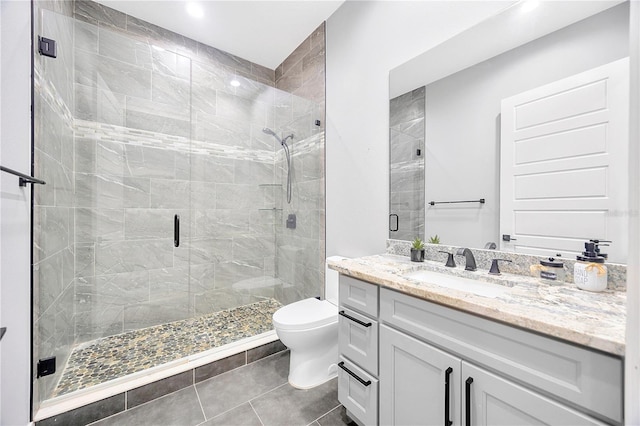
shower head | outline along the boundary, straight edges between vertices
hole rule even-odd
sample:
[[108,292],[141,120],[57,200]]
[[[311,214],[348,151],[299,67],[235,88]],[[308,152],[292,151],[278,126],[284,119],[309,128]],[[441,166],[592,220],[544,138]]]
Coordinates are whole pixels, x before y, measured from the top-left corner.
[[263,133],[271,135],[275,137],[282,146],[286,146],[286,141],[289,139],[293,139],[294,135],[295,134],[291,134],[282,139],[271,129],[266,127],[262,129]]
[[272,135],[276,137],[277,139],[277,136],[275,132],[269,128],[265,128],[267,127],[263,128],[263,133]]

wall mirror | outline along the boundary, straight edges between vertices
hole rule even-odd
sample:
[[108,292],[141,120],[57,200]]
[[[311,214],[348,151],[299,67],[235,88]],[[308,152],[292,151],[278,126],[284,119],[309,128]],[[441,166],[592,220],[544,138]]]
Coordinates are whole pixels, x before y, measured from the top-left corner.
[[534,2],[517,2],[494,16],[390,71],[390,239],[411,240],[418,236],[428,241],[437,235],[442,244],[480,248],[492,243],[500,250],[550,256],[572,257],[581,252],[586,239],[614,240],[607,249],[610,262],[626,263],[628,208],[627,198],[629,2],[602,1]]

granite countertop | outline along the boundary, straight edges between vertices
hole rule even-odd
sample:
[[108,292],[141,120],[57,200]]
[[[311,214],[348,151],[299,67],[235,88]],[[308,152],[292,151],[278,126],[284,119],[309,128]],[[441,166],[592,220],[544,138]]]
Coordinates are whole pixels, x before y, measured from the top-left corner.
[[[363,280],[429,301],[470,313],[475,314],[619,356],[625,355],[626,292],[607,290],[599,294],[578,289],[574,284],[554,285],[545,284],[532,277],[507,274],[492,277],[485,271],[468,272],[460,268],[446,268],[440,263],[428,261],[421,263],[412,262],[405,256],[384,254],[351,259],[334,257],[327,259],[328,266],[342,274]],[[430,283],[407,278],[402,275],[422,269],[430,270],[505,286],[505,291],[495,297],[485,297],[471,292],[456,290]]]

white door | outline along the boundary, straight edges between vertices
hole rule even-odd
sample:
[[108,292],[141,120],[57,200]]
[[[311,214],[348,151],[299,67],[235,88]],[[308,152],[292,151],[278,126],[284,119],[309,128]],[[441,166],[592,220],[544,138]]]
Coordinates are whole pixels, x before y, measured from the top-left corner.
[[584,240],[592,239],[613,240],[612,245],[602,251],[609,253],[610,262],[626,263],[628,197],[627,193],[628,157],[629,60],[625,58],[553,83],[504,99],[501,108],[501,151],[500,234],[509,234],[514,241],[501,243],[501,250],[548,256],[560,253],[566,258],[582,252]]

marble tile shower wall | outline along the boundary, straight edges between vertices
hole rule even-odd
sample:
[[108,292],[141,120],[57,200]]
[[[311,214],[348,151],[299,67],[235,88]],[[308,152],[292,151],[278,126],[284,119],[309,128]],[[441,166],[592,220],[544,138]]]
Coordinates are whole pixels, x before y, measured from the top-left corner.
[[390,231],[390,238],[402,240],[412,240],[417,236],[424,236],[425,192],[424,174],[425,130],[425,88],[422,87],[390,100],[390,193],[391,213],[398,215],[398,231]]
[[[90,1],[56,1],[36,3],[36,33],[58,40],[58,59],[52,61],[36,55],[36,172],[49,183],[36,194],[35,212],[34,284],[37,298],[34,319],[37,328],[34,359],[57,355],[59,366],[63,365],[72,344],[255,301],[262,297],[318,293],[317,273],[290,277],[295,286],[304,279],[313,290],[281,292],[279,287],[261,285],[237,286],[242,281],[273,283],[279,264],[301,262],[288,255],[310,247],[314,258],[302,262],[312,271],[321,271],[324,258],[323,227],[324,217],[323,125],[320,131],[308,120],[322,117],[324,109],[309,100],[275,89],[275,72]],[[294,169],[298,174],[296,206],[304,208],[296,237],[281,250],[276,248],[276,239],[283,227],[282,151],[272,137],[261,132],[264,126],[296,134]],[[54,375],[34,381],[35,401],[46,400],[58,378]],[[173,214],[182,216],[181,247],[173,248]],[[228,85],[233,78],[241,83],[238,88]]]
[[34,139],[44,142],[34,147],[34,162],[35,174],[47,182],[46,186],[34,185],[33,221],[34,227],[33,256],[33,297],[34,301],[33,318],[34,335],[33,368],[33,398],[36,403],[49,394],[55,386],[59,375],[53,375],[36,380],[35,371],[39,359],[54,356],[64,364],[70,353],[70,346],[74,340],[74,284],[73,175],[73,118],[69,106],[73,98],[73,86],[72,75],[68,70],[73,68],[73,30],[69,4],[56,4],[49,2],[37,2],[34,7],[34,43],[38,34],[59,40],[58,58],[54,60],[37,55],[34,59],[34,115],[39,118],[34,125]]
[[[279,115],[277,124],[287,134],[293,132],[296,136],[291,146],[292,162],[292,204],[283,203],[283,220],[290,214],[296,214],[297,229],[281,227],[277,231],[277,263],[278,275],[285,284],[277,296],[281,303],[285,304],[299,299],[321,295],[324,281],[325,237],[325,181],[324,158],[325,52],[325,24],[323,23],[289,55],[275,71],[277,88],[292,93],[291,110],[283,109]],[[279,150],[277,163],[280,183],[286,181],[286,165],[283,152]],[[316,125],[316,119],[321,123]]]
[[[273,276],[275,258],[274,215],[263,215],[256,200],[267,203],[270,194],[262,193],[260,185],[274,182],[274,146],[261,129],[266,126],[273,127],[275,118],[273,72],[91,2],[76,2],[75,94],[76,138],[76,239],[78,243],[76,300],[77,308],[77,340],[84,341],[250,303],[260,296],[273,296],[273,288],[239,290],[233,285],[246,279]],[[181,217],[181,247],[173,248],[173,216]],[[236,87],[229,85],[234,78],[241,84]]]

